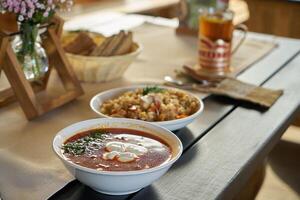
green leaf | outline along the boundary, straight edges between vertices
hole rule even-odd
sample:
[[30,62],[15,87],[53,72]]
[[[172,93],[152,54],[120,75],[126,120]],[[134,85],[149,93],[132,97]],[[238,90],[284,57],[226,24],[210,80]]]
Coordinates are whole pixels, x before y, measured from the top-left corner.
[[143,95],[146,95],[150,93],[160,93],[164,91],[165,90],[156,86],[154,86],[150,87],[152,86],[148,87],[147,85],[147,87],[143,89]]
[[86,149],[90,144],[91,143],[95,141],[104,140],[107,133],[105,130],[94,130],[88,135],[84,137],[78,139],[72,142],[65,143],[62,147],[65,153],[69,153],[75,155],[81,155],[85,153]]

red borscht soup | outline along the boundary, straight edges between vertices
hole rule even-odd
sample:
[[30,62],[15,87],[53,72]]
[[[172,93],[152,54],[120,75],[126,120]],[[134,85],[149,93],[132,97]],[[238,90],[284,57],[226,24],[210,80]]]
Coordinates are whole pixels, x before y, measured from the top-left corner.
[[79,133],[73,136],[64,142],[62,149],[63,153],[67,160],[82,166],[102,171],[126,171],[141,170],[155,167],[163,164],[171,159],[172,155],[171,149],[163,140],[148,133],[132,129],[110,128],[104,128],[102,129],[95,129]]

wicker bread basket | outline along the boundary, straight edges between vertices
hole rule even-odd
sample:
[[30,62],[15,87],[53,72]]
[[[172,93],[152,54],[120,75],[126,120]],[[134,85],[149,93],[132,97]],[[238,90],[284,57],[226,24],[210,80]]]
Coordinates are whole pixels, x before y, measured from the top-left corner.
[[[80,81],[89,82],[104,82],[114,80],[122,77],[122,76],[132,62],[135,60],[142,50],[141,44],[133,43],[131,52],[123,55],[111,56],[89,56],[77,55],[69,53],[66,53],[68,59],[71,65],[72,65],[77,76]],[[99,43],[103,40],[103,35],[92,33],[88,33],[93,35],[94,40]],[[67,42],[70,38],[75,37],[73,33],[69,34],[69,32],[64,42]]]
[[129,66],[136,58],[140,53],[142,49],[141,46],[134,42],[133,50],[132,52],[124,55],[104,57],[97,57],[77,55],[67,53],[67,58],[68,56],[69,61],[73,67],[77,76],[79,80],[87,82],[104,82],[114,80],[122,77],[122,76]]

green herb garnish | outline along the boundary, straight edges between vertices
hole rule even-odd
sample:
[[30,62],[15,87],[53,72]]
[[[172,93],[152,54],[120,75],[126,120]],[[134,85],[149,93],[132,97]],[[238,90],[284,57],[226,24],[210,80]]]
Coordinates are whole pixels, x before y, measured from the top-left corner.
[[69,153],[75,155],[80,155],[84,153],[86,148],[86,145],[83,143],[76,141],[74,142],[70,142],[63,145],[62,149],[63,149],[65,153]]
[[105,139],[105,136],[109,133],[107,131],[103,130],[93,130],[95,131],[91,131],[89,138],[90,137],[94,139],[101,139],[101,140]]
[[143,89],[143,95],[146,95],[150,93],[160,93],[164,91],[165,90],[156,86],[148,87],[147,85],[147,87]]
[[106,132],[102,130],[96,130],[94,131],[93,131],[88,135],[76,140],[72,142],[69,142],[63,145],[62,148],[63,149],[65,153],[69,153],[75,155],[81,155],[85,153],[88,146],[91,145],[92,142],[100,142],[104,140],[106,136],[107,132]]

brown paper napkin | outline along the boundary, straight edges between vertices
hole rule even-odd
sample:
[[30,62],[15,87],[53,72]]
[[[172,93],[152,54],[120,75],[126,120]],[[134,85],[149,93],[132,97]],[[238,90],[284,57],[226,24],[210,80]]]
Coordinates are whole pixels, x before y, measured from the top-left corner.
[[283,90],[274,90],[261,87],[246,83],[233,78],[226,78],[223,80],[214,87],[196,87],[197,90],[203,92],[214,94],[221,95],[233,98],[234,99],[242,100],[257,104],[268,108],[272,106],[283,93]]
[[[236,78],[225,76],[221,76],[213,74],[202,73],[201,71],[197,71],[190,67],[184,66],[184,72],[181,72],[180,76],[185,76],[194,80],[200,83],[196,84],[190,84],[190,88],[201,92],[219,95],[226,96],[234,99],[241,100],[253,103],[268,108],[272,106],[283,93],[283,90],[274,90],[265,88],[237,80]],[[187,89],[189,87],[184,87]]]

